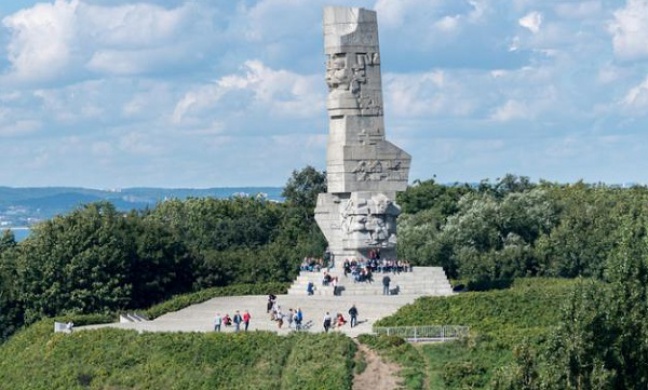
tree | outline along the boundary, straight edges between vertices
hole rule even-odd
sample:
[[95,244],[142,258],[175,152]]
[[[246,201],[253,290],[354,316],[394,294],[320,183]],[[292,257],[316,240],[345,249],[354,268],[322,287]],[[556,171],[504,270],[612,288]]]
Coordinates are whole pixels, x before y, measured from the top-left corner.
[[317,195],[320,193],[325,193],[327,189],[326,173],[318,171],[313,167],[309,165],[299,171],[294,170],[283,190],[282,195],[290,205],[313,211],[316,205]]
[[648,359],[648,327],[645,320],[648,315],[648,245],[646,230],[645,206],[641,205],[640,210],[630,211],[621,224],[621,242],[613,252],[607,265],[604,282],[589,281],[578,286],[563,309],[561,324],[548,342],[545,358],[546,368],[543,375],[549,389],[648,389],[648,368],[645,363]]

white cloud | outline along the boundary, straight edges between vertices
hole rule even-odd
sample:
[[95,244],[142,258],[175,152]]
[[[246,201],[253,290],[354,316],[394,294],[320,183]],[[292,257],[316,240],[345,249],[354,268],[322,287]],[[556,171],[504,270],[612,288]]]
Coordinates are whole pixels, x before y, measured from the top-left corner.
[[404,24],[407,13],[413,8],[418,7],[420,3],[424,1],[428,3],[435,1],[429,0],[402,0],[398,1],[388,0],[377,0],[374,6],[374,8],[378,14],[381,25],[392,28],[397,28]]
[[11,66],[9,75],[16,81],[46,81],[64,78],[80,79],[84,69],[97,73],[123,75],[141,74],[192,61],[199,62],[205,50],[211,50],[223,37],[217,33],[211,19],[214,13],[208,8],[190,2],[173,9],[143,3],[108,7],[91,5],[81,0],[57,0],[52,4],[38,4],[3,18],[3,24],[9,31],[8,53]]
[[523,17],[518,20],[519,25],[526,28],[532,32],[532,33],[537,34],[540,30],[542,23],[543,19],[542,14],[536,11],[534,11],[527,14]]
[[[34,120],[18,120],[12,123],[3,124],[2,117],[0,117],[0,137],[12,137],[20,135],[23,135],[35,132],[42,128],[42,124],[38,121]],[[1,111],[0,115],[2,115]]]
[[625,7],[614,11],[614,20],[609,23],[609,30],[613,37],[613,42],[614,52],[617,57],[624,60],[632,60],[648,58],[648,0],[628,0]]
[[76,31],[76,12],[79,2],[75,0],[69,2],[64,0],[57,0],[52,4],[38,4],[33,7],[6,17],[2,20],[3,25],[11,31],[11,39],[8,46],[8,58],[15,76],[19,81],[48,79],[59,75],[68,65],[71,60]]
[[259,105],[270,114],[277,114],[293,118],[313,116],[324,110],[325,97],[320,76],[305,76],[290,71],[270,69],[258,60],[250,60],[245,62],[241,69],[241,73],[225,75],[214,83],[188,91],[176,105],[172,118],[173,122],[177,124],[183,123],[189,114],[202,114],[207,109],[212,108],[228,94],[235,92],[247,92],[249,95],[237,95],[243,104],[241,110],[247,110],[248,106]]
[[513,120],[529,119],[531,115],[530,111],[526,103],[514,100],[507,100],[504,104],[496,108],[490,118],[496,121],[505,122]]
[[119,140],[119,149],[125,152],[138,155],[154,155],[159,154],[165,149],[156,143],[161,142],[153,137],[147,135],[140,132],[132,132],[121,136]]
[[457,14],[453,16],[445,16],[435,23],[435,27],[442,31],[449,32],[456,31],[459,26],[460,18]]
[[621,103],[626,107],[632,110],[641,111],[645,113],[648,108],[648,75],[642,83],[630,89],[627,93]]
[[580,19],[593,18],[599,15],[603,9],[603,7],[600,0],[593,0],[589,1],[584,1],[563,3],[557,4],[555,8],[556,14],[560,17],[574,19]]

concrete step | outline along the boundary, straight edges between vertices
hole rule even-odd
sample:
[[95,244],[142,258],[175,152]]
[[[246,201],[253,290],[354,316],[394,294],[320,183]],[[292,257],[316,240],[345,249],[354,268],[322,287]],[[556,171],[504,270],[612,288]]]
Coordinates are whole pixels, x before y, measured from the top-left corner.
[[[373,282],[355,282],[351,275],[345,277],[342,270],[332,268],[329,272],[333,278],[337,276],[341,295],[359,296],[364,295],[383,295],[382,279],[386,274],[391,278],[390,289],[397,289],[398,294],[413,295],[452,295],[452,289],[443,269],[439,267],[415,267],[411,272],[391,273],[373,273]],[[307,295],[307,285],[312,282],[315,287],[314,295],[334,295],[332,286],[322,286],[324,271],[316,272],[302,271],[288,291],[288,295]]]

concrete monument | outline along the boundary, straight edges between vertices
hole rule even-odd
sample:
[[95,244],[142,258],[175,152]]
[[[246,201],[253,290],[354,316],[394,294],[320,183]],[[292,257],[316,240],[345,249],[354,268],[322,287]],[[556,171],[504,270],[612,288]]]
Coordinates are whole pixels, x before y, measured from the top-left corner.
[[315,211],[315,219],[329,242],[329,249],[335,258],[337,267],[341,265],[340,259],[367,257],[370,251],[379,249],[382,258],[395,258],[396,238],[396,219],[401,210],[395,203],[396,192],[406,190],[411,156],[387,140],[385,136],[377,22],[376,12],[361,8],[325,7],[324,12],[324,36],[326,60],[326,81],[329,91],[327,101],[329,120],[329,131],[327,151],[327,171],[328,193],[319,194]]

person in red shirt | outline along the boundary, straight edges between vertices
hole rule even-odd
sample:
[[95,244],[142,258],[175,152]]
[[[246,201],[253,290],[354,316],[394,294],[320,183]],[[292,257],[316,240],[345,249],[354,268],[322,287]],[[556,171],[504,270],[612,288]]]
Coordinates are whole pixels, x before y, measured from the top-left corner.
[[243,315],[244,330],[247,331],[249,326],[249,323],[251,319],[251,317],[250,313],[246,310]]

